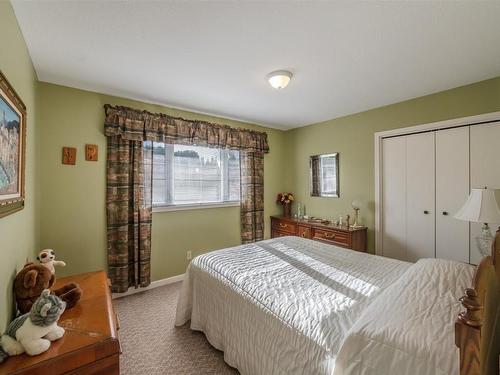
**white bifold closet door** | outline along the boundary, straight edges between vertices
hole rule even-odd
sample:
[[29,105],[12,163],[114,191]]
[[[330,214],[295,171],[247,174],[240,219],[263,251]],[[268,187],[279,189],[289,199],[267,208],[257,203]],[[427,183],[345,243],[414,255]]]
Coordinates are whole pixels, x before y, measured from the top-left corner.
[[[483,188],[500,189],[500,122],[471,126],[470,131],[470,150],[471,188]],[[478,248],[477,238],[481,233],[481,223],[471,223],[471,232],[470,240],[471,256],[470,263],[474,264],[478,264],[482,258]],[[500,223],[489,223],[492,233],[496,231]],[[496,197],[498,202],[500,202],[500,193],[498,190]]]
[[437,131],[436,136],[436,258],[449,259],[469,263],[469,223],[455,219],[454,215],[466,201],[469,194],[469,127],[461,127],[452,129]]
[[434,133],[425,133],[384,139],[382,147],[382,185],[383,215],[382,219],[383,233],[382,243],[384,256],[407,261],[416,261],[421,258],[435,258],[435,178]]
[[382,193],[383,209],[382,226],[384,229],[382,235],[383,255],[389,257],[401,260],[406,260],[406,137],[396,137],[383,139],[382,158],[383,167],[382,170]]
[[420,258],[435,258],[435,134],[431,132],[419,134],[406,136],[406,261],[416,262]]

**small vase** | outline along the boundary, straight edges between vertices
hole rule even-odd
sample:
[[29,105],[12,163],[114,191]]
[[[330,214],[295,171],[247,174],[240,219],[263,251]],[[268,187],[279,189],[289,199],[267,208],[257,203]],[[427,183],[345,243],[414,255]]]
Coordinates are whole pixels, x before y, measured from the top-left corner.
[[283,207],[283,216],[286,217],[290,217],[291,215],[291,203],[287,203],[289,204],[284,204]]

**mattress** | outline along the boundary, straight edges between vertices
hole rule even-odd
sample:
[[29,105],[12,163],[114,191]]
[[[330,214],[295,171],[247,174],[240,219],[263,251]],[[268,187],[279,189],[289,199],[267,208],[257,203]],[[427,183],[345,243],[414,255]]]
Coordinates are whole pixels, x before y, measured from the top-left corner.
[[[260,242],[211,252],[195,258],[188,267],[177,306],[176,325],[182,325],[189,321],[192,329],[202,331],[213,346],[223,351],[225,361],[243,374],[333,374],[338,353],[351,331],[353,326],[378,296],[398,281],[412,265],[405,262],[353,251],[297,237],[281,237]],[[347,351],[345,359],[352,353]]]

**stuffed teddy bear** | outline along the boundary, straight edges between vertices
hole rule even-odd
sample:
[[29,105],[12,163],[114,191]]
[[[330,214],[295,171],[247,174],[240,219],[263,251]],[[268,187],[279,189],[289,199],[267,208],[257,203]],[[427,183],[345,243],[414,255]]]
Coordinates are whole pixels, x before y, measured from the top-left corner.
[[65,329],[57,325],[57,322],[64,311],[66,306],[65,302],[55,295],[51,294],[49,289],[45,289],[32,306],[30,312],[20,316],[15,319],[9,324],[5,333],[1,338],[0,355],[0,364],[9,356],[21,354],[25,352],[31,356],[40,354],[48,350],[52,341],[59,340],[65,333]]
[[59,266],[63,267],[67,264],[63,261],[59,261],[55,260],[55,254],[54,250],[50,249],[45,249],[41,251],[37,257],[37,259],[40,263],[41,264],[50,270],[52,274],[55,274],[55,266]]
[[[33,304],[41,294],[44,289],[49,289],[55,284],[55,275],[51,274],[49,269],[40,264],[28,263],[18,273],[14,280],[14,293],[19,311],[23,314],[29,312]],[[73,307],[81,297],[82,291],[78,285],[74,283],[69,283],[60,288],[52,291],[53,293],[62,299],[66,304],[67,309]]]

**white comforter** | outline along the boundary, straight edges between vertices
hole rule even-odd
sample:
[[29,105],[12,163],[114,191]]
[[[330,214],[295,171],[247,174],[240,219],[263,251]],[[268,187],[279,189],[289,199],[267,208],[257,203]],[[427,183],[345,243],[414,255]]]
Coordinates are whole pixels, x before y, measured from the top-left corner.
[[459,312],[463,309],[458,301],[466,288],[471,286],[474,268],[470,265],[451,261],[434,259],[423,259],[414,264],[397,282],[383,292],[364,312],[350,330],[339,352],[334,375],[452,375],[459,374],[459,353],[454,342],[454,323]]
[[[277,375],[282,374],[332,374],[339,349],[354,323],[381,292],[400,278],[411,264],[343,249],[296,237],[279,238],[212,252],[195,258],[188,267],[177,307],[176,325],[182,325],[191,319],[191,329],[203,331],[212,345],[224,352],[225,361],[243,374]],[[352,353],[346,352],[346,359]]]

